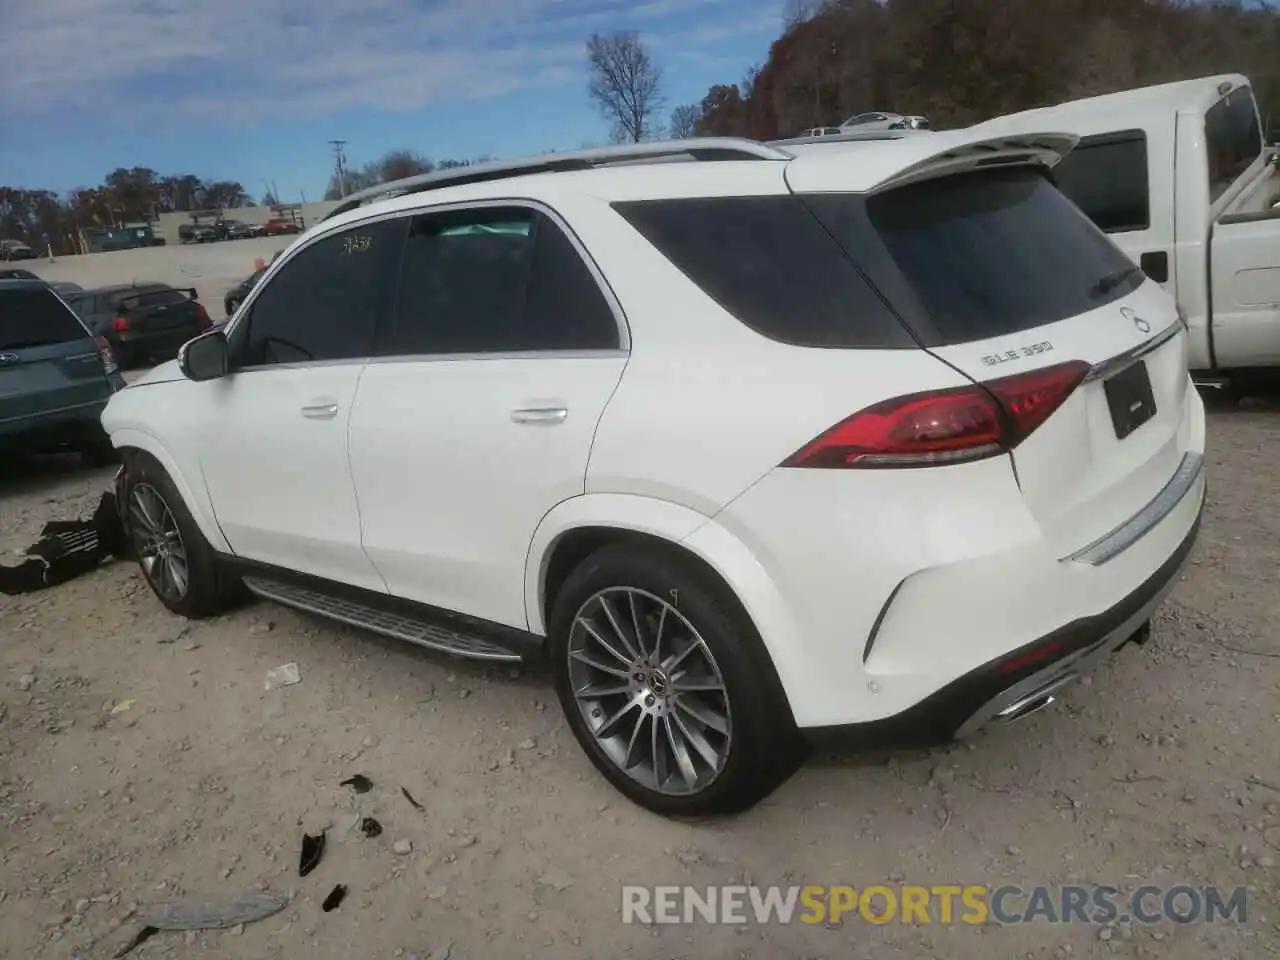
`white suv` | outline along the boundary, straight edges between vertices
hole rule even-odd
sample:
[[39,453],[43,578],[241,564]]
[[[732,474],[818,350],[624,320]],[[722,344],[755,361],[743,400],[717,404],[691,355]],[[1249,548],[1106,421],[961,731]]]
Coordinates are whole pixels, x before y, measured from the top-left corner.
[[222,610],[240,590],[454,654],[499,660],[545,657],[573,732],[602,774],[637,803],[669,815],[747,808],[786,778],[818,732],[835,729],[878,744],[945,739],[1035,711],[1095,660],[1147,634],[1147,623],[1193,546],[1203,502],[1204,410],[1187,377],[1184,328],[1174,306],[1044,176],[1075,139],[1053,134],[982,140],[961,131],[796,154],[750,141],[710,140],[591,151],[447,172],[393,184],[394,199],[357,197],[299,239],[271,266],[227,327],[188,342],[179,358],[114,396],[102,419],[124,459],[118,494],[147,579],[168,609],[196,618]]

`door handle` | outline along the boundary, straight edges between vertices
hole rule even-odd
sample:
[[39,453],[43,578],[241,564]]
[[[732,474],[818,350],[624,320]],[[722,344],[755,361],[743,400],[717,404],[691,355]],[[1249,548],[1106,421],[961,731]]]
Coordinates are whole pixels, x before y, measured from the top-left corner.
[[563,422],[567,419],[568,409],[561,407],[553,408],[530,408],[513,410],[510,417],[515,423],[524,424],[554,424]]
[[337,403],[322,403],[312,405],[304,406],[301,411],[304,417],[311,419],[331,419],[337,415],[339,407]]

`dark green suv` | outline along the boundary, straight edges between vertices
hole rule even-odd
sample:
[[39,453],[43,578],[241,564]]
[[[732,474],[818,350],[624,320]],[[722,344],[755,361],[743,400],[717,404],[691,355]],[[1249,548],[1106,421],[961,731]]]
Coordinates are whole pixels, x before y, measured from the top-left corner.
[[95,338],[57,294],[41,281],[0,280],[0,459],[19,454],[79,450],[92,462],[110,461],[113,450],[99,420],[109,396],[126,385],[104,338]]

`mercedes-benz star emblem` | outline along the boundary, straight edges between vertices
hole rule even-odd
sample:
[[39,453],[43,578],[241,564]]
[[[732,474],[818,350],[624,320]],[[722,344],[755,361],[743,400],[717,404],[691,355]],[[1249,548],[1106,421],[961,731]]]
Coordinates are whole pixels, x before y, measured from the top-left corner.
[[1133,310],[1130,307],[1121,308],[1121,314],[1129,319],[1141,333],[1149,333],[1151,328],[1150,324]]

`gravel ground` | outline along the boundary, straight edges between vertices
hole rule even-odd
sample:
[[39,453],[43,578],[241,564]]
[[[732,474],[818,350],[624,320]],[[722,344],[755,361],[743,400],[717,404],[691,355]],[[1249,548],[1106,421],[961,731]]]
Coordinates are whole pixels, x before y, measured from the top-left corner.
[[[138,930],[133,906],[180,894],[214,897],[269,889],[293,896],[284,912],[240,930],[157,934],[129,956],[367,958],[869,958],[1262,957],[1280,954],[1280,723],[1277,562],[1280,557],[1280,403],[1212,415],[1210,506],[1193,565],[1155,621],[1154,643],[1126,650],[1056,708],[966,745],[927,753],[817,758],[760,807],[734,820],[697,825],[667,822],[629,805],[595,774],[561,721],[553,693],[542,677],[463,663],[262,604],[213,621],[190,625],[164,612],[130,564],[115,564],[49,592],[0,601],[0,957],[109,957]],[[622,925],[619,888],[623,883],[916,883],[1108,883],[1127,891],[1149,882],[1249,887],[1247,923],[1145,927],[884,925],[711,927]],[[84,471],[72,461],[52,460],[7,471],[0,483],[0,552],[10,563],[47,520],[88,514],[110,473]],[[328,850],[313,874],[298,877],[300,835],[328,826]],[[264,692],[264,672],[288,661],[300,665],[300,684]],[[385,831],[371,840],[350,829],[356,815],[376,817]],[[324,914],[320,903],[337,882],[350,890],[340,909]],[[338,783],[356,772],[374,781],[363,796]]]

